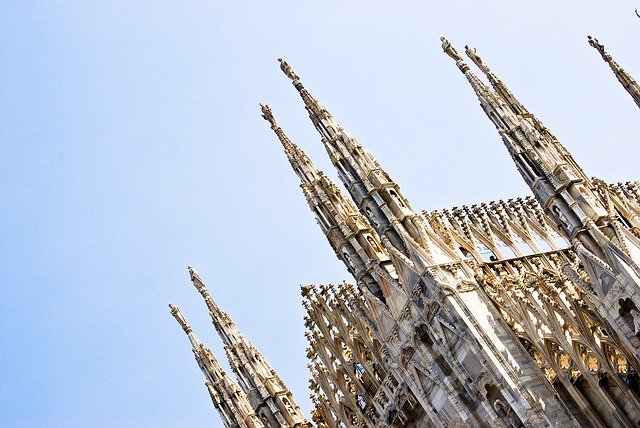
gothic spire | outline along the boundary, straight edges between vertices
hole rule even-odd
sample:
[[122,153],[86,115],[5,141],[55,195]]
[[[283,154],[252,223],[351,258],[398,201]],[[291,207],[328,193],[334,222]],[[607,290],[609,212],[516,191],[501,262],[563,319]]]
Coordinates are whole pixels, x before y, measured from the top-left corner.
[[319,177],[319,173],[308,157],[297,145],[292,142],[277,123],[269,105],[265,104],[260,104],[263,118],[270,123],[272,129],[280,141],[287,157],[292,167],[301,180],[307,183],[311,182]]
[[465,53],[471,60],[485,75],[489,81],[496,93],[500,95],[514,113],[518,115],[526,115],[530,114],[527,110],[515,97],[505,84],[491,70],[488,66],[477,53],[475,48],[471,49],[467,44],[465,47]]
[[[628,275],[626,285],[617,287],[615,292],[608,292],[612,287],[608,278],[598,274],[596,270],[589,271],[591,282],[600,284],[602,292],[598,294],[600,314],[613,325],[621,326],[624,332],[622,339],[629,352],[637,355],[639,344],[632,331],[625,328],[620,319],[622,313],[617,307],[622,290],[637,299],[640,294],[636,280],[639,276],[640,242],[626,227],[621,227],[616,216],[631,224],[621,213],[607,211],[607,192],[599,192],[598,188],[575,164],[572,157],[564,154],[559,143],[547,133],[541,132],[527,116],[515,114],[499,94],[491,90],[476,77],[448,41],[443,38],[443,49],[454,59],[473,87],[484,110],[494,123],[518,169],[549,217],[555,222],[561,234],[571,242],[575,248],[584,248],[596,258],[605,261],[618,278]],[[584,251],[577,251],[578,255],[585,265],[591,260]],[[640,306],[640,298],[633,303]],[[601,46],[594,40],[596,47]]]
[[316,216],[317,221],[337,256],[360,284],[364,284],[379,298],[384,301],[384,297],[379,285],[375,284],[369,272],[373,264],[389,265],[387,269],[392,269],[387,255],[372,229],[353,204],[340,191],[337,187],[322,171],[318,170],[304,152],[294,143],[287,136],[277,124],[269,107],[262,105],[263,116],[269,123],[283,145],[286,154],[294,170],[300,179],[302,189],[309,206]]
[[226,373],[212,353],[198,338],[177,306],[170,304],[170,311],[189,338],[195,358],[206,379],[205,384],[215,407],[218,411],[224,423],[226,428],[261,428],[265,426],[256,415],[253,410],[246,395],[239,387]]
[[381,239],[385,235],[393,246],[409,258],[416,249],[426,254],[435,263],[446,262],[457,256],[450,254],[444,255],[450,250],[442,248],[433,248],[442,246],[429,232],[420,216],[411,208],[409,202],[401,192],[399,187],[380,166],[371,153],[364,149],[360,143],[342,128],[324,106],[313,97],[302,84],[299,77],[285,60],[279,59],[281,68],[290,79],[302,98],[311,120],[321,135],[323,143],[341,179],[361,213],[365,215]]
[[588,36],[588,43],[599,52],[603,59],[608,64],[619,81],[632,97],[637,105],[640,107],[640,85],[633,79],[631,75],[624,70],[612,57],[607,51],[606,53],[604,46],[594,37]]
[[476,48],[471,48],[467,45],[465,48],[465,53],[469,58],[482,72],[486,77],[491,85],[496,95],[498,95],[506,106],[518,117],[527,121],[546,139],[548,145],[558,152],[559,156],[573,168],[579,176],[588,179],[569,151],[565,148],[543,123],[535,116],[518,100],[507,86],[488,66],[477,53]]
[[193,267],[188,267],[191,280],[193,284],[203,297],[208,307],[214,325],[224,344],[224,348],[231,367],[238,378],[240,386],[249,399],[253,409],[265,422],[266,426],[299,427],[307,427],[308,425],[299,407],[295,404],[292,394],[260,351],[248,340],[243,336],[229,316],[223,312],[211,296],[203,281]]
[[[494,91],[477,78],[451,44],[443,37],[443,50],[456,61],[458,67],[472,86],[485,112],[495,125],[519,171],[542,205],[570,239],[574,239],[585,227],[589,220],[600,222],[607,213],[593,190],[594,186],[577,165],[568,151],[548,132],[542,132],[531,119],[531,115],[510,94],[511,100],[505,101],[501,93],[511,94],[502,82],[498,86],[504,88],[499,91]],[[476,55],[474,50],[466,49],[473,59]],[[596,252],[595,246],[592,241],[588,246]],[[479,63],[488,71],[479,59],[473,61]]]
[[195,287],[204,299],[207,306],[214,326],[225,345],[234,346],[244,341],[244,339],[237,328],[235,324],[227,314],[223,311],[220,308],[210,294],[203,281],[197,272],[192,266],[188,266],[189,275],[192,282]]

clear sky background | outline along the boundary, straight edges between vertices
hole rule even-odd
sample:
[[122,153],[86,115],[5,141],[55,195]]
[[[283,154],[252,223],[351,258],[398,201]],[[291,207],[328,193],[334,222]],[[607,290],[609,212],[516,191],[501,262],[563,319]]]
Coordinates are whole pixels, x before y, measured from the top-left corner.
[[0,5],[0,427],[134,427],[223,426],[208,397],[185,335],[169,314],[167,303],[178,304],[198,334],[224,362],[224,355],[203,301],[189,282],[186,265],[195,265],[219,303],[276,368],[308,414],[309,408],[300,283],[337,283],[349,278],[313,219],[280,146],[259,113],[258,102],[268,102],[285,130],[332,178],[336,176],[295,90],[278,68],[279,55],[289,60],[308,88],[364,146],[370,149],[418,209],[437,209],[529,194],[497,135],[453,61],[441,51],[439,37],[444,33],[461,52],[470,43],[530,110],[540,117],[572,152],[588,173],[612,182],[638,179],[640,111],[587,40],[588,33],[598,37],[624,68],[640,79],[640,21],[633,12],[640,2],[628,0],[574,1],[212,1],[4,1]]

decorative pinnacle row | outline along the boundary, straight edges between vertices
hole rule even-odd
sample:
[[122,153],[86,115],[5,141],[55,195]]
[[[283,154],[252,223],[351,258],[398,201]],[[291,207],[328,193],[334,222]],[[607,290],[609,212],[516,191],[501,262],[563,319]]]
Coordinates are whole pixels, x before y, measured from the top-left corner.
[[631,75],[624,70],[612,57],[605,49],[603,44],[600,43],[596,38],[589,35],[588,40],[589,44],[599,52],[603,59],[608,64],[619,81],[632,97],[637,105],[640,107],[640,85],[633,79]]

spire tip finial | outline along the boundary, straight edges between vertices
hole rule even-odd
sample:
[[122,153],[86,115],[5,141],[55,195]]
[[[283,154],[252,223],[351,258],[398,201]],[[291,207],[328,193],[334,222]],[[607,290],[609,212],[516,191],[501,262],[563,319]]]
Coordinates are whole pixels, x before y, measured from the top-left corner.
[[188,266],[188,270],[190,277],[190,279],[195,287],[196,287],[198,291],[200,291],[205,288],[205,286],[202,280],[196,270],[190,265]]
[[471,48],[470,46],[466,45],[465,46],[465,53],[473,63],[485,73],[489,72],[489,71],[488,67],[484,64],[482,59],[481,58],[477,53],[475,48]]
[[606,55],[604,45],[599,42],[598,39],[590,35],[587,36],[588,40],[588,43],[594,48],[599,51],[599,52],[602,56]]
[[464,60],[462,58],[446,37],[442,36],[441,35],[440,39],[442,42],[442,47],[443,51],[457,62],[460,62]]
[[260,103],[260,105],[262,113],[262,117],[271,124],[272,127],[276,127],[277,125],[276,121],[268,104]]
[[312,285],[306,284],[302,284],[300,285],[301,291],[301,295],[304,297],[308,297],[310,294],[313,288]]
[[282,58],[277,58],[280,63],[280,67],[287,77],[289,77],[293,82],[299,81],[299,77],[295,72],[291,66]]
[[186,334],[189,335],[190,339],[194,344],[192,335],[193,331],[191,327],[188,323],[186,319],[177,306],[172,304],[169,304],[171,314],[176,320],[180,325]]

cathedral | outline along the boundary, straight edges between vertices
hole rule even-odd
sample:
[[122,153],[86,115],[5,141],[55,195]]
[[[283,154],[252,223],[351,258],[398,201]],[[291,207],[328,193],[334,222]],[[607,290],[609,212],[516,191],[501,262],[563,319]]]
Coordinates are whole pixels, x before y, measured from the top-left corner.
[[[640,425],[640,183],[608,183],[588,175],[549,129],[524,106],[472,48],[465,47],[466,59],[443,37],[442,47],[470,85],[533,196],[418,213],[379,163],[307,90],[291,66],[280,58],[280,67],[299,94],[345,189],[343,193],[282,130],[268,105],[262,105],[262,115],[282,145],[307,202],[333,250],[354,278],[353,284],[302,286],[313,411],[308,422],[290,391],[262,353],[240,333],[231,318],[215,302],[198,273],[189,266],[190,280],[204,299],[236,379],[231,378],[196,335],[177,306],[170,305],[171,312],[187,335],[214,405],[227,428],[302,427],[334,428],[353,427],[635,427]],[[596,38],[587,38],[640,108],[640,86],[612,57]]]

